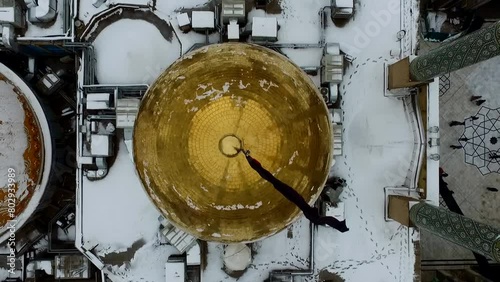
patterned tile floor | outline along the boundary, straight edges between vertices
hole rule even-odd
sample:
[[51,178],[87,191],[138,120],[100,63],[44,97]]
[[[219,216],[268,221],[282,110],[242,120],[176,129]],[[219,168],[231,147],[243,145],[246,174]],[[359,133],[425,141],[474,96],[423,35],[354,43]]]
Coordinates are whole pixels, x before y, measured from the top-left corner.
[[468,164],[475,165],[483,175],[491,173],[500,173],[500,144],[499,140],[500,136],[500,108],[495,109],[491,109],[487,107],[481,107],[477,114],[472,117],[465,120],[464,131],[459,141],[465,152],[465,162]]
[[[470,96],[475,95],[483,96],[486,101],[482,106],[492,109],[500,108],[500,81],[497,76],[500,71],[500,57],[449,74],[449,90],[440,97],[441,157],[441,167],[450,175],[445,179],[454,193],[455,198],[465,215],[485,223],[500,227],[500,192],[489,192],[485,187],[495,187],[500,189],[500,176],[497,172],[483,175],[476,166],[465,163],[464,149],[452,150],[449,145],[460,145],[459,140],[464,132],[464,126],[449,127],[448,123],[453,120],[461,121],[476,114],[481,108],[470,102]],[[474,259],[472,252],[448,242],[423,231],[421,235],[422,260]],[[420,52],[424,53],[438,46],[436,43],[421,42]]]

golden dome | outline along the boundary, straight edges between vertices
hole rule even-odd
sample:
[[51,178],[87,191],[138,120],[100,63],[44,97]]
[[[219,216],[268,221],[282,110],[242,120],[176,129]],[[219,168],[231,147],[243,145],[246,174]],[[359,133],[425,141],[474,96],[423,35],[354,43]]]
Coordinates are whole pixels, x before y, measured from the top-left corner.
[[299,217],[300,210],[287,200],[249,166],[243,154],[238,154],[237,149],[242,147],[251,151],[253,157],[278,178],[295,189],[311,204],[317,199],[328,175],[331,161],[332,130],[326,107],[315,85],[303,71],[282,55],[261,46],[236,43],[228,43],[204,47],[184,56],[163,73],[149,89],[141,104],[134,131],[134,156],[137,170],[147,193],[164,215],[177,227],[203,240],[225,242],[249,242],[264,238],[283,229]]

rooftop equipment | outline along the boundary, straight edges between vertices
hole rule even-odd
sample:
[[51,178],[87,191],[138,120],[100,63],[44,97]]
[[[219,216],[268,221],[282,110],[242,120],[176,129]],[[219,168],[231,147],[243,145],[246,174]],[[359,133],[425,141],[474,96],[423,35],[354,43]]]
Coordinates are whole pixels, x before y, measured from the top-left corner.
[[65,83],[63,79],[61,78],[64,76],[64,72],[65,71],[61,70],[54,72],[48,68],[47,73],[45,73],[37,83],[37,87],[40,91],[41,92],[46,95],[52,95],[63,87]]
[[165,265],[165,273],[166,281],[169,282],[185,282],[186,280],[186,263],[183,256],[170,256],[168,259],[167,263]]
[[228,37],[228,41],[239,41],[240,37],[240,29],[238,24],[236,20],[231,20],[229,25],[227,27],[228,33],[227,31]]
[[117,99],[116,112],[116,128],[132,128],[135,122],[139,107],[140,103],[140,99],[131,99],[128,98],[124,99]]
[[177,15],[177,19],[179,28],[184,32],[186,32],[190,31],[191,27],[191,21],[188,14],[186,13],[182,13]]
[[337,84],[342,82],[343,76],[343,70],[344,66],[343,61],[343,55],[325,54],[322,59],[321,78],[321,83],[332,83]]
[[96,8],[98,8],[106,2],[108,0],[92,0],[92,5]]
[[92,134],[91,137],[91,152],[92,156],[96,156],[107,157],[112,155],[112,145],[110,137],[110,135],[106,135]]
[[196,31],[201,31],[214,30],[215,28],[215,15],[213,11],[193,11],[192,14],[192,28]]
[[169,243],[173,246],[181,253],[183,253],[191,249],[196,243],[196,238],[185,232],[179,229],[174,226],[161,215],[158,219],[162,225],[161,232],[165,237]]
[[90,264],[87,258],[82,255],[59,255],[55,257],[55,279],[59,279],[63,280],[70,279],[88,279],[91,277]]
[[0,25],[9,24],[17,28],[20,28],[24,26],[23,16],[22,9],[19,3],[15,0],[4,0],[0,2]]
[[246,22],[245,9],[245,0],[223,0],[222,2],[222,6],[221,19],[223,24],[228,24],[233,20],[237,20],[237,24],[243,24],[243,26]]
[[28,17],[29,21],[33,23],[40,23],[51,22],[56,18],[57,14],[57,0],[37,0],[37,6],[29,8]]
[[273,17],[254,17],[252,23],[252,40],[258,42],[276,42],[278,39],[278,26],[277,19]]
[[354,10],[354,0],[332,0],[331,5],[331,15],[333,22],[337,19],[349,19],[353,16]]

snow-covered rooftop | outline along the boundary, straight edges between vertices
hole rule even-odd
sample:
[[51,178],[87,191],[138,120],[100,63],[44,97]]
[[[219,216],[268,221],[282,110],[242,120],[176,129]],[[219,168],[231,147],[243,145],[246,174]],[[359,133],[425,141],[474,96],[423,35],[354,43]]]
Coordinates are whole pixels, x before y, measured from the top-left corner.
[[180,51],[180,46],[178,41],[174,37],[171,41],[167,41],[156,27],[150,23],[143,20],[122,19],[106,27],[102,32],[98,34],[94,42],[94,46],[96,54],[97,72],[96,71],[97,79],[101,84],[130,84],[151,83],[172,63],[179,57]]
[[[324,41],[331,43],[340,43],[340,49],[355,59],[345,70],[344,80],[339,86],[343,116],[344,155],[338,158],[330,174],[346,179],[348,184],[341,196],[350,232],[342,233],[320,226],[315,233],[315,258],[314,273],[306,277],[306,281],[317,281],[321,270],[335,273],[347,281],[413,281],[415,258],[413,240],[418,240],[418,233],[395,222],[388,222],[384,220],[385,187],[400,186],[405,182],[414,149],[414,135],[402,100],[384,97],[384,65],[397,60],[413,52],[416,42],[417,0],[368,1],[356,6],[356,16],[343,27],[336,27],[329,18]],[[165,265],[169,255],[177,253],[174,247],[163,245],[159,231],[158,212],[143,190],[124,141],[120,139],[117,158],[105,179],[97,181],[81,180],[81,225],[80,230],[85,249],[92,250],[104,264],[104,271],[115,281],[165,281]],[[168,22],[175,21],[172,25],[181,45],[175,46],[176,38],[172,42],[164,41],[149,24],[131,20],[121,20],[105,28],[95,41],[98,79],[102,83],[135,83],[150,82],[178,57],[178,47],[183,54],[195,43],[204,43],[205,35],[193,33],[184,34],[179,30],[175,20],[181,7],[194,7],[204,4],[204,0],[184,1],[158,1],[154,14]],[[263,281],[274,270],[307,268],[309,264],[309,221],[301,219],[284,231],[254,244],[254,261],[238,281]],[[283,11],[277,15],[268,15],[262,10],[251,10],[249,17],[275,17],[280,26],[277,43],[305,43],[315,45],[321,41],[322,34],[318,12],[325,6],[330,5],[330,0],[310,0],[306,1],[284,0],[281,4]],[[222,244],[208,243],[208,262],[201,274],[205,281],[236,281],[223,272]],[[282,49],[298,66],[319,66],[322,53],[322,48],[305,49]],[[103,11],[106,7],[95,8],[86,1],[80,1],[80,18],[88,22],[93,14]],[[398,42],[396,34],[404,28],[408,35]],[[147,5],[148,0],[128,0],[123,2]],[[209,41],[214,43],[218,35],[210,35]],[[319,77],[311,77],[316,83]]]

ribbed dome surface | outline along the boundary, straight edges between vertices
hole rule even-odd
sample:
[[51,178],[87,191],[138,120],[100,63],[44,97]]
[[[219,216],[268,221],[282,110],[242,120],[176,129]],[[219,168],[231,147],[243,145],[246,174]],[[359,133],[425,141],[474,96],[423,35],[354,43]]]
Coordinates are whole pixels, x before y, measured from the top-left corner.
[[317,198],[328,175],[331,161],[332,130],[326,107],[316,87],[304,72],[282,55],[263,47],[247,44],[229,43],[204,47],[186,55],[165,71],[149,89],[141,105],[134,130],[134,156],[137,170],[150,197],[166,217],[176,226],[203,240],[225,242],[250,242],[269,236],[281,230],[298,218],[300,210],[288,201],[250,168],[242,154],[237,154],[237,148],[243,147],[251,151],[253,156],[278,178],[293,187],[311,203]]

